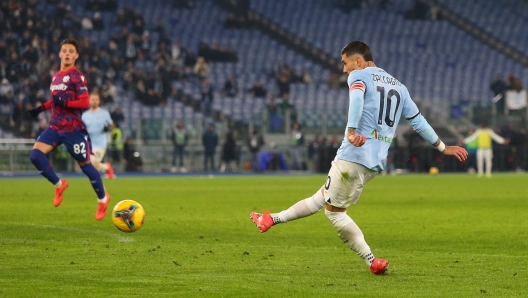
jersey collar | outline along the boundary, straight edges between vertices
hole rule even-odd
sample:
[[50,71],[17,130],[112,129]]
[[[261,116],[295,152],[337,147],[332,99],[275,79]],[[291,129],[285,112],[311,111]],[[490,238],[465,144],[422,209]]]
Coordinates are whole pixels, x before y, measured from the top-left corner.
[[75,65],[72,65],[72,66],[63,71],[59,71],[60,74],[64,74],[74,69],[76,69]]

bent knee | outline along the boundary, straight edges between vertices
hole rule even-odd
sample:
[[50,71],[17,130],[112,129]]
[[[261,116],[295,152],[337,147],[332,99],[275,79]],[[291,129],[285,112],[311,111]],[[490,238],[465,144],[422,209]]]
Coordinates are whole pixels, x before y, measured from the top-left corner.
[[325,209],[325,214],[326,216],[330,221],[334,227],[338,232],[344,227],[349,224],[352,220],[347,214],[346,212],[333,212]]
[[30,153],[30,159],[32,162],[36,161],[43,155],[45,154],[41,151],[37,149],[32,149]]
[[92,163],[91,160],[86,160],[88,161],[78,161],[78,165],[81,166],[81,167]]

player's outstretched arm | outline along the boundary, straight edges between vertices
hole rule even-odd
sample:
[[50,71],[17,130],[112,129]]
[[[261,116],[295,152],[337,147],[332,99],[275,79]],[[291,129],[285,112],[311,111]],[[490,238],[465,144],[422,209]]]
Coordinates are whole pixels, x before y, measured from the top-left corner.
[[414,130],[420,134],[424,139],[430,143],[437,149],[445,155],[449,155],[454,156],[460,161],[466,161],[468,153],[464,148],[457,146],[446,146],[440,139],[432,127],[430,126],[422,115],[418,113],[413,118],[409,119],[410,123]]
[[413,128],[423,139],[427,141],[431,144],[437,149],[445,155],[449,155],[454,156],[460,161],[466,161],[468,153],[464,148],[457,146],[446,146],[440,139],[434,130],[429,124],[419,111],[416,105],[410,97],[406,88],[404,88],[405,93],[403,94],[404,100],[403,114],[409,122]]
[[468,153],[465,149],[459,146],[447,146],[439,139],[432,145],[440,151],[445,155],[455,156],[459,161],[464,161],[467,159]]
[[467,144],[477,139],[478,135],[478,130],[476,130],[472,135],[464,139],[464,143]]
[[488,129],[490,136],[494,141],[500,144],[504,144],[507,143],[507,139],[502,138],[501,136],[495,133],[492,129]]

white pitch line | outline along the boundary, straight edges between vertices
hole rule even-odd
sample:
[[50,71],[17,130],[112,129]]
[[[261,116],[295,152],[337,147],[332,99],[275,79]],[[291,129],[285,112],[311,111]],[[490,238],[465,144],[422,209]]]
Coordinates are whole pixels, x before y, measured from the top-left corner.
[[105,236],[116,238],[121,242],[131,242],[135,241],[135,239],[129,236],[124,236],[116,233],[112,233],[99,230],[87,229],[73,228],[69,227],[65,227],[50,225],[37,224],[33,223],[29,223],[24,225],[39,227],[64,230],[71,231],[88,233],[92,233],[100,235]]

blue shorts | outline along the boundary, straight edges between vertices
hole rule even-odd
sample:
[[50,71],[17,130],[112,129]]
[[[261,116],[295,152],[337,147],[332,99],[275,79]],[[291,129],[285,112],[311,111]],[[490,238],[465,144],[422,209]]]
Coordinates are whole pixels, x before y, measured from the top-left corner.
[[90,155],[92,154],[91,145],[91,141],[88,133],[86,130],[82,130],[68,133],[59,133],[52,129],[48,128],[37,138],[37,142],[40,142],[51,145],[55,147],[59,146],[64,143],[70,154],[75,160],[79,162],[83,162],[90,161]]

